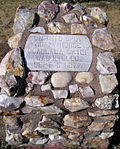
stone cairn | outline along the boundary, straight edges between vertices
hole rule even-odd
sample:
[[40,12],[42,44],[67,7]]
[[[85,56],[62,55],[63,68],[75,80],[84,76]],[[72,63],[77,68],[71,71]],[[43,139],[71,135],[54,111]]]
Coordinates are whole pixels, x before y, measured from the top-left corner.
[[[6,140],[9,144],[16,145],[31,145],[62,146],[68,147],[77,146],[84,149],[89,148],[107,148],[109,144],[109,138],[114,135],[113,129],[115,122],[118,118],[118,94],[116,90],[118,83],[115,74],[117,72],[112,53],[110,51],[115,47],[111,35],[106,27],[108,22],[108,19],[106,13],[98,7],[90,8],[84,8],[80,3],[72,4],[66,2],[58,3],[55,1],[42,1],[37,8],[27,8],[22,6],[18,6],[15,16],[13,28],[14,34],[8,41],[11,51],[8,52],[1,62],[0,67],[0,89],[1,87],[0,102],[1,112],[5,124]],[[89,39],[92,49],[92,62],[89,71],[40,71],[30,70],[27,68],[24,49],[28,38],[32,34],[37,34],[42,35],[46,34],[55,35],[83,35]],[[33,43],[29,43],[31,47]]]

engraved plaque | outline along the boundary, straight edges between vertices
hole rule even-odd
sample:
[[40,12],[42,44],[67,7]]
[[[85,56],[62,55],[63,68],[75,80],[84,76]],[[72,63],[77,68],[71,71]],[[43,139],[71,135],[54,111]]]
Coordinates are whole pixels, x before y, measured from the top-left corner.
[[25,57],[27,65],[27,66],[30,70],[59,71],[88,71],[90,67],[92,60],[92,47],[90,42],[87,36],[83,35],[63,35],[43,34],[45,35],[37,34],[30,34],[27,40],[25,47]]

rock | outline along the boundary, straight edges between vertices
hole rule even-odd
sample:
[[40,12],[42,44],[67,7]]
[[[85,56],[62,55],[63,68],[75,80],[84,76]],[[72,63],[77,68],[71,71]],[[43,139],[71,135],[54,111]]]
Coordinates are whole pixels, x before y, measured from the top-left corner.
[[111,95],[107,96],[107,95],[103,97],[99,98],[96,99],[94,104],[99,108],[105,110],[114,109],[119,108],[118,99],[119,96],[117,94],[115,95]]
[[97,66],[96,67],[98,71],[102,74],[110,74],[117,73],[117,70],[115,65],[114,62],[113,54],[110,52],[103,52],[105,53],[100,53],[97,57]]
[[77,74],[75,78],[76,82],[82,83],[86,84],[85,83],[89,84],[93,79],[93,74],[90,72],[81,72],[77,73]]
[[[94,109],[96,108],[88,110],[88,115],[94,117],[104,116],[109,115],[115,115],[119,112],[116,110],[105,110],[101,109],[103,110],[98,109]],[[105,104],[104,103],[104,105],[105,105]]]
[[26,29],[31,27],[32,26],[35,15],[33,11],[31,9],[24,7],[20,6],[22,7],[18,7],[16,12],[14,21],[13,30],[14,34],[21,33],[19,32],[24,32]]
[[20,98],[14,97],[10,97],[4,94],[1,94],[0,97],[0,107],[7,108],[5,109],[13,110],[18,109],[23,101],[23,99],[19,97]]
[[66,99],[64,101],[64,105],[66,109],[71,110],[69,111],[73,112],[85,109],[89,107],[89,104],[85,101],[81,99],[78,97],[74,98]]
[[51,22],[47,24],[48,28],[48,31],[51,33],[68,33],[70,30],[70,28],[66,26],[62,23],[58,22]]
[[82,134],[86,131],[85,130],[84,128],[78,128],[80,129],[76,128],[75,128],[67,126],[63,126],[61,127],[65,132],[69,132],[77,134]]
[[63,120],[64,121],[64,125],[67,126],[75,128],[79,128],[87,126],[91,123],[91,121],[90,116],[89,118],[87,114],[84,110],[84,112],[71,113],[66,115],[65,116]]
[[57,6],[53,4],[48,1],[45,1],[41,2],[41,3],[38,7],[38,15],[42,18],[43,18],[47,21],[49,21],[53,19],[56,15],[58,11],[58,7]]
[[33,84],[37,84],[41,85],[45,83],[46,80],[50,75],[52,73],[40,71],[38,72],[32,71],[28,73],[28,78],[31,82]]
[[82,15],[86,14],[85,7],[79,4],[79,3],[75,3],[77,4],[73,5],[73,10],[75,11],[79,11]]
[[55,99],[60,99],[69,97],[68,96],[68,91],[66,90],[52,90],[53,95]]
[[74,13],[69,13],[63,16],[62,17],[66,23],[75,23],[79,21],[76,14]]
[[50,115],[63,113],[63,111],[61,109],[54,105],[52,105],[43,107],[40,108],[43,113],[43,115]]
[[54,88],[55,87],[65,87],[69,84],[72,79],[72,77],[70,73],[66,72],[57,72],[53,74],[51,78],[51,82]]
[[46,91],[51,90],[51,84],[45,84],[47,85],[42,85],[41,87],[41,91]]
[[86,15],[82,15],[84,16],[80,16],[80,20],[82,23],[82,20],[87,27],[92,27],[97,28],[98,26],[94,20],[90,17]]
[[72,84],[74,85],[69,85],[69,89],[70,93],[74,93],[78,91],[78,85],[76,84]]
[[109,138],[114,135],[114,132],[103,132],[98,136],[102,139],[105,139]]
[[84,133],[85,138],[97,137],[101,132],[100,131],[92,132],[88,132],[90,131]]
[[[25,114],[30,113],[33,111],[37,111],[38,109],[36,107],[32,107],[27,105],[25,106],[21,109],[19,110],[23,111],[21,112]],[[39,108],[39,107],[38,106],[38,108]]]
[[91,10],[90,14],[91,16],[97,19],[98,19],[98,20],[101,24],[105,24],[106,25],[107,24],[109,20],[106,14],[103,10],[98,7],[94,7],[89,9]]
[[90,97],[94,97],[94,93],[93,89],[89,86],[85,87],[79,87],[79,90],[83,97],[86,98]]
[[72,8],[71,4],[67,2],[62,2],[59,6],[61,10],[62,8],[63,13],[69,12]]
[[40,33],[45,34],[46,31],[45,30],[43,27],[37,26],[39,27],[35,27],[30,30],[30,32],[36,33]]
[[18,125],[18,119],[14,116],[3,116],[3,120],[5,124],[10,126],[14,127]]
[[71,24],[71,34],[77,34],[86,35],[87,33],[87,32],[83,24]]
[[26,94],[28,94],[33,88],[35,86],[31,83],[27,83],[27,87],[25,89]]
[[8,44],[10,48],[14,49],[15,48],[19,48],[19,43],[22,38],[23,33],[19,33],[17,34],[16,34],[8,39]]
[[100,29],[96,29],[93,33],[92,37],[92,41],[93,45],[103,50],[109,50],[109,51],[114,48],[115,48],[115,46],[113,42],[111,34],[110,34],[106,28],[102,28]]
[[33,107],[37,107],[46,106],[44,105],[50,104],[54,102],[53,100],[47,97],[39,96],[35,96],[27,95],[24,99],[26,103],[26,105],[28,105]]
[[41,138],[39,137],[37,138],[30,138],[29,143],[30,144],[31,144],[34,145],[32,144],[37,145],[42,145],[48,142],[48,138],[42,137]]
[[99,75],[99,79],[102,92],[102,93],[107,94],[111,93],[115,88],[118,84],[118,82],[115,75],[113,74],[111,75]]

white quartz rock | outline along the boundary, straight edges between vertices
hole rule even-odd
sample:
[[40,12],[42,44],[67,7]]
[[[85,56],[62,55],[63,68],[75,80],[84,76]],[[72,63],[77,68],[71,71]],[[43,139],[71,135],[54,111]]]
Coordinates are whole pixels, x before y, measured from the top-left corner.
[[74,85],[69,85],[69,89],[70,93],[74,93],[78,91],[78,85],[76,84],[72,84]]
[[68,94],[68,91],[66,90],[52,90],[53,95],[55,99],[58,99],[67,98]]
[[43,27],[37,26],[39,27],[35,27],[30,30],[30,32],[37,33],[37,32],[40,33],[45,34],[45,29]]
[[51,90],[51,84],[45,84],[47,85],[42,85],[41,87],[41,91],[46,91]]
[[100,138],[105,139],[109,138],[114,135],[114,132],[102,132],[99,136]]

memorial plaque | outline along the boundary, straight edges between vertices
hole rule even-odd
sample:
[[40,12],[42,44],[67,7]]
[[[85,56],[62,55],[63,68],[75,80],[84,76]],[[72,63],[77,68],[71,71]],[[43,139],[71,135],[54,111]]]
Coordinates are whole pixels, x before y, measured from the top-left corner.
[[25,58],[27,63],[27,67],[31,70],[58,71],[88,71],[90,67],[92,60],[92,47],[90,42],[87,36],[83,35],[63,35],[43,34],[45,35],[37,34],[30,34],[27,40],[25,47]]

